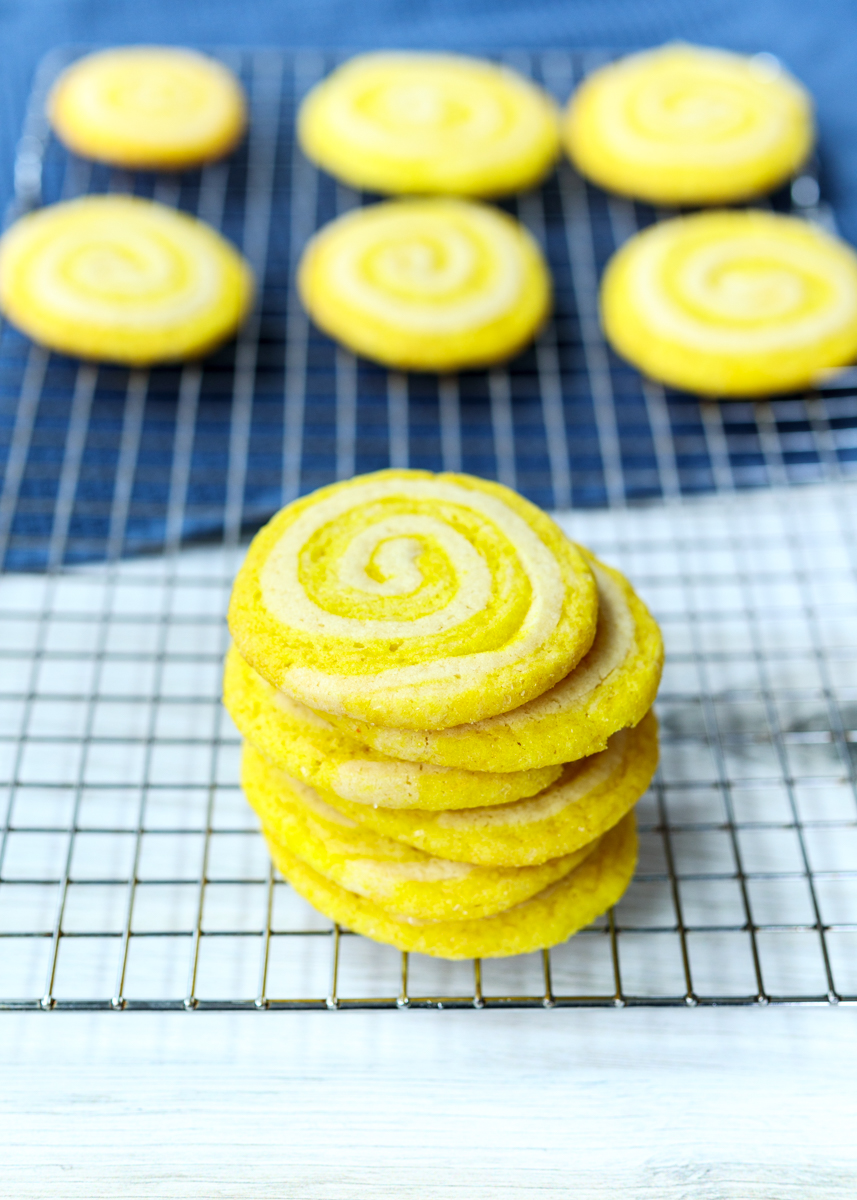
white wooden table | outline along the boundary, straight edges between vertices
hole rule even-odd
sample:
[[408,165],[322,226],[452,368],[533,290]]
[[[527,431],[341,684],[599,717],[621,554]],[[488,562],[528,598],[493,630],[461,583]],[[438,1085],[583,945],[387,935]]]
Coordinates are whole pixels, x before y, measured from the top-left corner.
[[32,1198],[310,1198],[314,1200],[572,1197],[668,1200],[852,1200],[857,1193],[857,1014],[853,1009],[745,1009],[512,1012],[167,1013],[4,1014],[2,1024],[0,1115],[0,1195],[18,1200]]

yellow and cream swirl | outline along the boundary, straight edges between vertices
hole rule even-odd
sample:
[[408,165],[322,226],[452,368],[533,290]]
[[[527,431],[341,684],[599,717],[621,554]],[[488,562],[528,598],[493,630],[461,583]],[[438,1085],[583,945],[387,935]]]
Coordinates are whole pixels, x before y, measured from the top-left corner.
[[848,245],[799,219],[754,211],[717,211],[679,218],[652,227],[628,241],[609,263],[602,282],[601,307],[604,331],[616,350],[650,376],[674,386],[710,395],[747,396],[793,390],[813,383],[827,371],[851,362],[857,354],[857,256]]
[[338,812],[385,837],[399,841],[446,860],[492,866],[519,867],[546,863],[589,846],[624,817],[646,791],[657,766],[659,753],[657,720],[651,710],[635,728],[620,730],[611,737],[605,750],[565,767],[559,779],[537,795],[499,806],[430,812],[358,805],[325,790],[320,795]]
[[327,225],[311,240],[300,263],[298,285],[305,306],[319,327],[361,355],[401,369],[444,371],[491,363],[511,356],[531,340],[549,312],[551,293],[549,274],[538,246],[522,225],[498,210],[463,200],[431,199],[387,202],[351,212]]
[[239,730],[273,765],[316,790],[328,790],[352,802],[375,806],[429,810],[504,805],[539,792],[559,778],[561,767],[552,765],[527,771],[498,772],[450,768],[402,760],[375,752],[369,746],[336,729],[330,722],[266,682],[242,659],[233,645],[226,657],[223,684],[223,703]]
[[[589,651],[576,667],[553,687],[515,709],[478,722],[429,733],[359,722],[359,738],[380,753],[410,761],[474,772],[518,772],[580,760],[604,750],[612,733],[638,724],[655,701],[665,654],[658,625],[622,574],[583,552],[595,576],[598,592],[597,632]],[[344,717],[332,716],[328,719],[350,737],[358,735],[358,723]]]
[[564,121],[564,143],[579,171],[605,188],[660,204],[718,204],[768,191],[789,177],[806,159],[814,140],[812,105],[806,90],[771,59],[759,59],[678,43],[626,57],[595,72],[573,94]]
[[243,134],[246,123],[246,105],[241,85],[230,70],[215,60],[193,51],[171,47],[133,46],[100,51],[77,60],[62,73],[48,96],[48,117],[61,140],[79,155],[132,168],[155,169],[183,168],[221,157],[232,149]]
[[356,187],[386,193],[443,194],[484,197],[522,190],[536,184],[553,165],[559,150],[558,112],[553,101],[543,90],[513,70],[482,60],[455,55],[399,52],[366,54],[348,61],[313,89],[302,104],[298,120],[298,137],[307,155],[331,173]]
[[402,842],[380,835],[330,807],[312,788],[280,771],[250,744],[245,744],[242,759],[242,784],[247,798],[261,819],[268,840],[282,844],[319,873],[344,888],[384,906],[390,912],[423,920],[478,919],[515,906],[569,873],[597,847],[597,838],[569,853],[529,867],[487,867],[453,861],[427,854]]
[[266,830],[269,848],[275,864],[294,889],[318,910],[343,927],[400,949],[450,959],[499,957],[526,953],[562,942],[616,903],[631,881],[637,857],[637,837],[633,814],[629,814],[604,835],[596,847],[569,873],[530,898],[493,915],[475,919],[427,921],[401,915],[342,886],[317,871]]
[[234,586],[229,613],[230,629],[239,652],[268,682],[312,708],[364,720],[422,730],[440,729],[510,710],[550,688],[587,652],[595,633],[597,598],[593,575],[580,552],[545,514],[503,486],[474,478],[417,471],[386,471],[327,487],[283,509],[254,539]]
[[47,207],[20,219],[0,238],[0,306],[5,315],[29,336],[51,348],[85,358],[141,365],[197,356],[233,334],[245,316],[252,298],[253,282],[250,269],[235,249],[211,228],[192,217],[151,201],[120,195],[88,197]]

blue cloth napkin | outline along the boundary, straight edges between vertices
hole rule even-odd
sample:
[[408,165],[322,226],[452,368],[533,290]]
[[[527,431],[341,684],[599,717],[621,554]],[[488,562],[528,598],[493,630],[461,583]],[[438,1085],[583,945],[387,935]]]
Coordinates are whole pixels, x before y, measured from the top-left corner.
[[[453,400],[427,375],[397,382],[369,363],[346,364],[329,340],[309,329],[305,362],[289,339],[288,296],[297,247],[290,244],[292,94],[285,85],[274,179],[274,203],[258,349],[248,378],[241,382],[233,343],[205,361],[199,389],[176,369],[158,368],[143,384],[116,367],[80,370],[77,361],[33,352],[24,338],[6,326],[0,335],[0,507],[0,568],[30,570],[148,550],[203,536],[238,536],[293,496],[348,474],[402,463],[435,470],[451,466],[508,482],[544,507],[592,506],[699,491],[825,477],[857,467],[857,396],[844,388],[819,400],[787,398],[767,407],[748,404],[702,405],[692,396],[646,392],[637,373],[608,355],[609,403],[584,352],[586,314],[581,314],[557,180],[548,181],[540,203],[556,295],[554,392],[545,395],[545,357],[529,348],[499,383],[485,372],[464,375]],[[846,234],[857,240],[857,108],[850,99],[857,66],[857,6],[837,0],[739,3],[728,0],[646,3],[636,0],[469,0],[430,0],[415,6],[401,0],[226,2],[30,0],[0,7],[0,205],[11,199],[12,162],[35,66],[44,53],[58,44],[104,45],[129,42],[275,47],[428,47],[490,52],[515,48],[620,49],[653,45],[674,37],[779,55],[816,96],[821,132],[822,188]],[[616,232],[605,195],[590,187],[580,192],[597,271],[615,247]],[[231,158],[222,230],[243,243],[247,146]],[[54,142],[45,166],[44,201],[57,200],[67,156]],[[338,196],[332,180],[321,175],[312,227],[335,216]],[[194,211],[200,178],[192,172],[183,177],[178,203]],[[104,191],[108,174],[99,167],[87,186]],[[295,369],[300,374],[300,407],[295,408]]]
[[654,45],[673,37],[753,52],[765,49],[779,56],[811,90],[818,105],[825,193],[834,204],[845,235],[857,242],[857,104],[853,101],[857,68],[857,4],[852,0],[599,0],[393,0],[241,0],[108,0],[7,0],[0,8],[0,200],[7,200],[11,191],[11,152],[20,130],[26,96],[36,62],[50,47],[63,42],[107,44],[135,42],[311,47],[430,47],[459,49],[637,47]]

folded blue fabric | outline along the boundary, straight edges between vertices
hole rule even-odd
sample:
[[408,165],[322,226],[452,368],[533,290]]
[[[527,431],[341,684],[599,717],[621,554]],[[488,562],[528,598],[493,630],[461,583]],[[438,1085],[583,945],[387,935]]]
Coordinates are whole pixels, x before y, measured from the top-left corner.
[[52,46],[64,42],[103,44],[142,42],[297,47],[443,47],[464,50],[522,48],[640,48],[678,37],[749,52],[766,50],[778,55],[805,83],[815,96],[820,120],[825,191],[835,205],[845,235],[857,242],[857,107],[853,102],[853,84],[857,74],[857,5],[851,0],[701,0],[478,0],[318,0],[243,0],[185,0],[180,4],[165,0],[12,0],[0,7],[0,200],[8,200],[11,187],[11,151],[20,129],[26,95],[37,60]]
[[[345,475],[404,463],[435,470],[452,467],[508,482],[545,507],[594,506],[708,490],[829,477],[857,466],[857,398],[845,387],[818,398],[787,398],[762,407],[750,404],[702,405],[693,397],[643,388],[639,375],[604,350],[587,346],[595,320],[593,276],[574,272],[566,221],[571,200],[553,177],[539,198],[557,309],[545,349],[526,351],[506,373],[469,372],[451,391],[431,376],[392,377],[370,364],[354,362],[304,322],[289,291],[298,244],[289,234],[293,222],[291,58],[274,55],[284,68],[279,147],[273,169],[274,201],[258,342],[237,359],[234,343],[205,361],[199,381],[175,368],[160,368],[143,377],[112,366],[84,369],[75,361],[35,349],[9,326],[0,335],[0,568],[31,570],[149,550],[204,536],[237,536],[296,495]],[[28,0],[0,11],[0,196],[9,201],[13,155],[36,61],[56,43],[172,42],[203,46],[444,47],[479,53],[520,47],[578,49],[641,47],[675,37],[779,55],[817,97],[822,137],[822,185],[845,233],[857,239],[857,112],[850,99],[857,70],[857,6],[842,2],[686,2],[434,0],[415,6],[401,0],[300,4],[293,0],[235,5],[234,0],[176,4]],[[585,240],[597,273],[616,245],[615,213],[598,189],[580,187],[575,200],[590,231]],[[240,245],[245,237],[246,145],[231,160],[222,229]],[[58,200],[67,156],[54,142],[46,163],[44,201]],[[333,181],[321,175],[312,228],[335,215],[339,198]],[[199,192],[198,172],[185,175],[177,202],[194,212]],[[98,167],[85,186],[98,192],[108,187],[108,172]],[[245,78],[252,83],[258,59],[244,55]],[[635,218],[643,224],[653,216],[638,205]]]

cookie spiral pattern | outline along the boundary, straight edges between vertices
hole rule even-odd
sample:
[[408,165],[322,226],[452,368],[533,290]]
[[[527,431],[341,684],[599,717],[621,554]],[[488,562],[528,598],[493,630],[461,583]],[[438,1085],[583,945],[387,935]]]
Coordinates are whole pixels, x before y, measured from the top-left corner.
[[249,801],[261,819],[267,838],[284,846],[320,874],[344,888],[385,907],[389,912],[422,920],[475,919],[503,911],[531,897],[571,871],[597,846],[597,840],[563,857],[530,868],[488,868],[444,860],[372,832],[329,807],[312,788],[277,770],[249,744],[245,744],[242,760],[242,785]]
[[504,804],[538,793],[559,778],[561,767],[549,766],[529,771],[495,772],[442,767],[400,760],[379,753],[341,731],[303,705],[275,689],[258,675],[232,647],[226,658],[223,683],[223,702],[240,732],[277,768],[314,789],[330,791],[346,800],[363,805],[428,810],[458,809]]
[[572,96],[564,122],[564,145],[579,171],[606,188],[658,204],[704,204],[723,203],[768,191],[796,172],[811,150],[814,138],[811,101],[803,87],[772,60],[748,58],[722,51],[677,44],[624,58],[593,73]]
[[7,317],[32,338],[54,349],[81,357],[141,365],[199,355],[233,334],[242,321],[252,300],[253,282],[249,267],[229,243],[200,221],[159,204],[129,196],[113,195],[88,197],[47,207],[20,219],[0,238],[0,306]]
[[598,618],[596,634],[590,650],[574,670],[547,691],[515,709],[472,724],[431,732],[384,727],[333,715],[329,720],[353,737],[358,737],[380,752],[417,762],[482,771],[513,772],[572,762],[604,750],[612,733],[638,724],[655,700],[665,653],[659,627],[622,574],[582,551],[594,574],[598,592]]
[[177,48],[143,46],[112,49],[85,56],[66,69],[53,87],[48,100],[48,117],[61,140],[79,155],[131,168],[162,169],[190,167],[223,156],[235,146],[246,127],[246,105],[242,88],[234,75],[223,64],[196,52]]
[[851,362],[857,353],[857,255],[844,243],[800,219],[753,211],[717,211],[676,219],[648,229],[628,241],[609,263],[602,282],[601,307],[604,332],[617,351],[649,375],[674,386],[710,395],[745,396],[792,390],[811,384],[825,372]]
[[302,300],[314,321],[325,331],[361,355],[400,369],[444,371],[492,363],[512,356],[532,339],[548,314],[552,291],[546,265],[536,242],[519,223],[499,210],[465,201],[432,199],[387,202],[354,211],[326,225],[309,243],[299,267],[298,284]]
[[315,870],[278,841],[268,836],[269,849],[276,865],[295,890],[326,916],[344,927],[397,948],[450,959],[499,957],[520,954],[560,943],[615,904],[629,884],[636,864],[638,843],[634,815],[630,813],[603,837],[595,850],[563,878],[520,904],[491,916],[470,920],[421,921],[393,914],[380,905],[338,885]]
[[651,711],[635,728],[621,730],[609,740],[606,750],[566,766],[560,778],[538,795],[500,806],[433,812],[356,805],[326,791],[322,798],[335,810],[380,834],[448,860],[498,867],[527,867],[548,862],[587,846],[622,819],[645,792],[658,765],[658,722]]
[[298,120],[298,137],[308,156],[336,176],[359,188],[388,193],[451,194],[486,198],[535,185],[551,167],[559,150],[558,112],[550,96],[521,75],[486,61],[453,55],[409,53],[376,53],[359,56],[341,66],[311,91],[301,107]]
[[282,510],[255,538],[234,586],[229,613],[230,632],[240,653],[269,683],[314,709],[418,729],[439,729],[512,709],[544,691],[570,670],[589,648],[595,632],[597,598],[593,576],[581,554],[545,514],[503,486],[470,477],[394,469],[324,488]]

